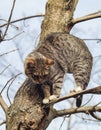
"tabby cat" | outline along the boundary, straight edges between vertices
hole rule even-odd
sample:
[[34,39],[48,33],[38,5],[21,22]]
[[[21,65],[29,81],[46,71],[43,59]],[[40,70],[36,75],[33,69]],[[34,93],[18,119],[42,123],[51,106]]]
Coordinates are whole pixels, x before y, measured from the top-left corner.
[[[44,40],[39,46],[38,48],[28,55],[25,61],[25,74],[32,79],[34,83],[43,85],[43,89],[44,95],[43,103],[48,103],[50,99],[51,100],[55,98],[60,95],[60,93],[63,81],[64,75],[66,73],[73,73],[74,79],[75,79],[76,87],[75,89],[71,91],[72,93],[75,92],[75,93],[83,90],[87,87],[90,77],[92,66],[92,56],[84,42],[80,39],[72,35],[65,33],[53,33],[49,35],[44,39]],[[76,98],[76,106],[78,107],[81,105],[82,101],[82,95],[81,95],[77,97]],[[47,82],[49,82],[48,81],[52,83],[52,88],[53,92],[51,95],[50,91],[50,87]]]

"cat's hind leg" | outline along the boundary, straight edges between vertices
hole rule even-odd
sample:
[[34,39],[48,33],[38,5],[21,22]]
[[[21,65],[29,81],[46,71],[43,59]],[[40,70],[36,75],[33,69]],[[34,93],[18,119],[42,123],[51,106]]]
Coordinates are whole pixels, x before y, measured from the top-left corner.
[[[92,67],[92,61],[89,59],[85,59],[87,60],[77,61],[75,62],[73,70],[74,80],[75,78],[76,88],[71,92],[75,91],[73,92],[80,92],[85,89],[86,89],[87,86],[89,82],[90,78],[91,71]],[[83,95],[80,95],[76,97],[76,106],[79,107],[81,106]]]

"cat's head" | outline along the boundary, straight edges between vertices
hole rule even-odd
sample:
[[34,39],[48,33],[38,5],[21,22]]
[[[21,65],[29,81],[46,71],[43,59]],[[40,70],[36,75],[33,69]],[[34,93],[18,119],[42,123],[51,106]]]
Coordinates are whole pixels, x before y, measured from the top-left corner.
[[54,64],[54,61],[53,60],[46,57],[39,53],[34,53],[32,54],[26,58],[25,63],[25,73],[28,77],[32,79],[34,83],[41,84],[43,83],[48,79],[50,71],[50,67]]

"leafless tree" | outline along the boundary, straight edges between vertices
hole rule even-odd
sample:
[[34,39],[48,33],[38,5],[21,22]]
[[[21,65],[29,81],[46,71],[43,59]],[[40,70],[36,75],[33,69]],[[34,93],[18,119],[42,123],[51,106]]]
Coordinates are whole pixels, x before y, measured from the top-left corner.
[[[6,103],[2,97],[2,90],[0,94],[0,104],[5,113],[6,118],[6,126],[7,130],[45,130],[49,125],[52,120],[58,117],[64,116],[68,115],[67,116],[69,119],[72,114],[80,113],[84,113],[90,115],[94,118],[101,121],[101,117],[100,117],[94,113],[97,112],[101,112],[101,106],[99,106],[100,102],[97,103],[92,106],[82,106],[78,108],[73,107],[69,109],[61,110],[56,110],[53,106],[55,103],[72,98],[73,98],[78,95],[83,94],[101,94],[101,86],[98,86],[92,89],[86,90],[83,91],[75,94],[65,96],[65,97],[58,98],[45,105],[43,103],[42,105],[42,100],[43,96],[39,86],[37,87],[28,77],[23,84],[21,86],[17,92],[14,99],[13,104],[9,105],[8,107]],[[14,0],[13,4],[9,18],[7,22],[7,24],[1,25],[0,24],[0,28],[4,26],[6,26],[6,30],[5,30],[4,34],[0,33],[0,42],[4,41],[9,27],[11,24],[34,17],[44,17],[41,28],[40,41],[41,42],[44,38],[45,37],[52,32],[65,32],[70,33],[71,29],[75,26],[74,25],[80,22],[84,22],[84,21],[96,18],[101,18],[101,11],[96,12],[76,19],[73,18],[73,16],[78,0],[48,0],[46,6],[46,11],[45,15],[40,15],[32,16],[20,19],[13,21],[11,21],[11,19],[16,0]],[[19,73],[11,79],[10,78],[11,84],[14,80],[20,73]],[[2,72],[4,72],[9,66],[8,64]],[[5,121],[0,124],[1,126]],[[13,53],[16,50],[12,50]],[[8,51],[6,54],[9,53]],[[1,55],[5,55],[5,52],[4,54]]]

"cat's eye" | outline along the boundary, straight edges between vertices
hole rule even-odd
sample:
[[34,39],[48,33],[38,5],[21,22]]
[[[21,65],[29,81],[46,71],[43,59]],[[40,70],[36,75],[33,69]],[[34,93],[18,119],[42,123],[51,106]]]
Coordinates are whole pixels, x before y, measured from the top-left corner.
[[28,66],[32,68],[35,68],[34,64],[30,63],[28,63]]
[[40,77],[37,75],[33,75],[33,78],[38,79]]

